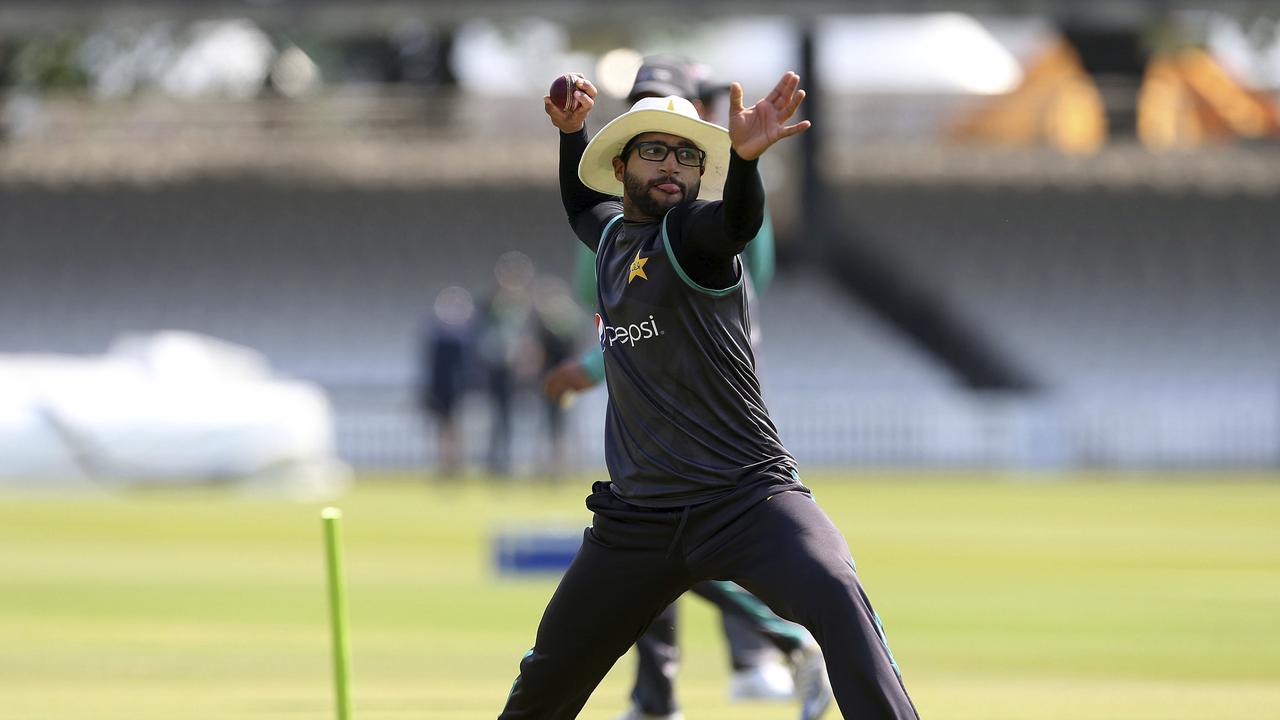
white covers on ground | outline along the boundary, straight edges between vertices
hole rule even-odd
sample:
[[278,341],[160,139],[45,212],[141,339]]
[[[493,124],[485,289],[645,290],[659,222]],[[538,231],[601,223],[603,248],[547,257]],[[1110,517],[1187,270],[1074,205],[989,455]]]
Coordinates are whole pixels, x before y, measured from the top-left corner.
[[104,356],[0,355],[0,486],[67,488],[102,486],[232,483],[308,497],[332,496],[341,490],[350,472],[335,456],[333,415],[326,394],[312,383],[273,377],[265,359],[253,350],[204,336],[183,332],[149,334],[120,337]]

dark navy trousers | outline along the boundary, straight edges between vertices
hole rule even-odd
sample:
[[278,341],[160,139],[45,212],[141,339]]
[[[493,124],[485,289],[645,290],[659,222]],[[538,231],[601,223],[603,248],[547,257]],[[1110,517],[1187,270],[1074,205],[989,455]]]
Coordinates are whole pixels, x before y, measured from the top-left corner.
[[659,613],[694,584],[707,580],[732,580],[765,602],[778,615],[807,627],[822,648],[838,707],[846,718],[861,720],[918,719],[886,642],[881,625],[860,584],[845,539],[809,494],[800,490],[743,488],[721,499],[686,508],[650,509],[631,505],[612,495],[608,483],[598,482],[586,502],[595,515],[581,547],[546,608],[532,649],[525,655],[500,720],[567,720],[575,717],[616,660],[632,646]]

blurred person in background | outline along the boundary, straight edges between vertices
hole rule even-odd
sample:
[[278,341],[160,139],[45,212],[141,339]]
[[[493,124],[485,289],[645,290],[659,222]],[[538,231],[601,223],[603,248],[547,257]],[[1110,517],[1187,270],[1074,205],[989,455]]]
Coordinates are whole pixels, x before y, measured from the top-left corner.
[[[542,362],[541,370],[545,371],[575,357],[579,344],[579,331],[582,326],[583,314],[573,299],[567,284],[560,278],[541,276],[534,282],[533,301],[535,325]],[[544,475],[553,481],[564,476],[567,466],[566,427],[566,403],[564,397],[543,394],[548,444],[548,451]]]
[[[811,720],[820,716],[830,704],[831,692],[822,655],[812,635],[802,627],[779,618],[764,603],[732,582],[709,581],[696,584],[690,590],[719,608],[732,671],[729,693],[732,700],[785,700],[800,696],[803,718]],[[672,720],[681,717],[674,687],[679,661],[676,602],[671,604],[657,617],[637,643],[637,675],[630,695],[631,707],[618,720]],[[718,98],[728,93],[729,84],[713,82],[710,68],[679,57],[662,55],[646,57],[638,71],[627,99],[632,104],[645,98],[674,96],[688,98],[703,120],[712,121],[711,112]],[[603,350],[598,343],[580,355],[560,363],[545,377],[544,393],[555,401],[594,387],[604,380]],[[744,282],[749,304],[756,304],[757,292],[763,292],[771,282],[774,266],[774,243],[772,223],[766,206],[761,229],[742,255],[747,272]],[[580,243],[574,271],[575,294],[584,307],[594,308],[596,299],[595,253]],[[758,324],[752,324],[752,345],[759,343]]]
[[474,304],[471,294],[463,288],[455,286],[441,290],[434,301],[432,317],[427,323],[421,355],[419,405],[422,411],[433,419],[437,436],[438,472],[445,476],[457,474],[462,468],[463,450],[458,420],[458,409],[466,389],[467,371],[471,349]]
[[520,251],[509,251],[498,257],[494,271],[496,284],[493,294],[483,306],[477,332],[478,353],[486,375],[486,386],[490,399],[490,426],[487,462],[489,472],[496,477],[509,476],[512,469],[513,416],[515,396],[520,385],[536,378],[542,369],[542,355],[536,331],[532,290],[535,272],[532,260]]

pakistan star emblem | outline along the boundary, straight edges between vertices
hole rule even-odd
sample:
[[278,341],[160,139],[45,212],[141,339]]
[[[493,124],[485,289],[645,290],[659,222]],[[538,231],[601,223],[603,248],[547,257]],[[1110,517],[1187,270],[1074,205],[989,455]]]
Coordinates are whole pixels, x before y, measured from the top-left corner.
[[638,250],[636,256],[631,264],[627,282],[629,284],[637,277],[647,280],[647,276],[644,271],[644,267],[650,258],[641,258]]

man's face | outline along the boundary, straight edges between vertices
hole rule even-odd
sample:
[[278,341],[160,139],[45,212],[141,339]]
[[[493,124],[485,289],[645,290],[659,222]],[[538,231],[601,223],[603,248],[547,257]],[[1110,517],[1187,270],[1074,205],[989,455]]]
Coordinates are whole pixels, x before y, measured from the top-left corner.
[[690,201],[697,198],[704,166],[694,167],[678,163],[676,151],[669,151],[662,161],[645,160],[635,147],[644,142],[662,143],[672,148],[684,147],[697,148],[693,142],[682,137],[664,133],[651,132],[639,135],[633,139],[625,161],[621,158],[614,158],[615,177],[623,183],[626,200],[639,214],[653,218],[659,218],[668,210],[681,202]]

